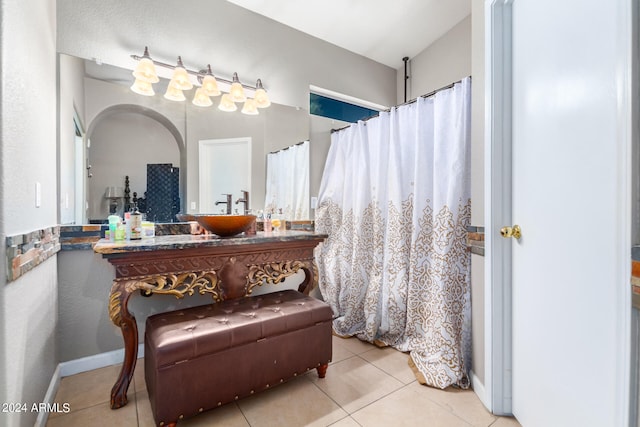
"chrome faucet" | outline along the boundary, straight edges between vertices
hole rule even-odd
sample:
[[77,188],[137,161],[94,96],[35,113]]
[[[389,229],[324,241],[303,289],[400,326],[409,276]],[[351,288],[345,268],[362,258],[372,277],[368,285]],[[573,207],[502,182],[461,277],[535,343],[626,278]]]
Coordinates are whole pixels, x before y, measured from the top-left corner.
[[215,204],[216,206],[220,204],[226,204],[226,214],[229,215],[231,214],[232,206],[232,194],[222,194],[226,196],[226,201],[216,201]]
[[243,198],[238,198],[240,199],[236,200],[235,204],[243,203],[244,205],[244,213],[246,216],[249,212],[249,192],[244,190],[240,191],[243,193]]

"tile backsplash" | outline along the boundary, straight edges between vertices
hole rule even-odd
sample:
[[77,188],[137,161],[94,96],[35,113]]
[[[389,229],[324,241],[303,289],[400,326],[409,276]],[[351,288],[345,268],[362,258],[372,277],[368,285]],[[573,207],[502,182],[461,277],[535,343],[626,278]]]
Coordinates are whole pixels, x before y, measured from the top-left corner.
[[60,227],[58,225],[26,233],[6,237],[7,282],[13,281],[43,262],[58,252],[61,248],[60,241]]

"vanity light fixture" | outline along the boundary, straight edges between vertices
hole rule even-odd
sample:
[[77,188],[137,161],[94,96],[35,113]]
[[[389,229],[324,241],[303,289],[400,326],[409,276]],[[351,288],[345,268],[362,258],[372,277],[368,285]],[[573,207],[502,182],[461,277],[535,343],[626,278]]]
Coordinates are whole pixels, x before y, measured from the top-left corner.
[[152,84],[146,81],[141,80],[137,78],[131,87],[130,87],[132,91],[141,95],[148,96],[154,96],[155,94]]
[[259,114],[257,104],[255,99],[248,98],[245,102],[241,111],[243,113],[249,115],[257,115]]
[[196,89],[196,90],[192,103],[197,106],[204,107],[208,107],[212,105],[213,103],[203,87],[200,87]]
[[[159,82],[159,78],[156,72],[156,67],[162,67],[173,71],[164,98],[174,101],[184,101],[186,98],[183,91],[192,89],[194,85],[191,76],[195,76],[200,87],[196,89],[192,102],[195,105],[204,107],[211,106],[213,103],[210,98],[221,94],[218,82],[224,83],[223,88],[228,87],[230,92],[222,95],[218,108],[221,110],[230,112],[238,109],[235,103],[245,102],[241,112],[251,115],[259,114],[258,108],[265,108],[269,106],[270,102],[262,83],[259,78],[255,87],[247,85],[241,83],[237,73],[233,74],[232,80],[228,80],[214,76],[210,64],[206,69],[198,71],[189,70],[184,66],[180,55],[175,66],[154,60],[150,56],[148,47],[145,47],[143,56],[131,55],[132,58],[139,62],[133,72],[135,81],[131,87],[132,92],[147,96],[154,96],[153,84]],[[253,94],[254,98],[248,98],[245,89],[249,89],[249,95]]]
[[233,82],[231,86],[229,94],[234,102],[245,102],[247,98],[245,94],[244,89],[239,81],[238,74],[234,72],[233,77]]
[[154,63],[149,54],[148,48],[146,46],[142,57],[140,57],[139,62],[132,74],[138,80],[145,82],[151,83],[155,83],[159,82]]
[[151,84],[159,82],[159,79],[156,72],[154,64],[150,57],[147,46],[136,68],[132,73],[135,78],[133,85],[131,86],[131,90],[141,95],[148,96],[156,95]]
[[263,86],[261,79],[258,79],[256,85],[256,90],[254,98],[258,108],[265,108],[270,107],[271,103]]
[[185,101],[186,97],[184,95],[182,90],[175,86],[170,83],[168,86],[163,98],[173,101]]
[[220,103],[218,107],[221,110],[227,112],[232,112],[237,110],[237,107],[235,103],[231,97],[230,94],[223,94],[221,98]]
[[219,90],[217,82],[212,72],[210,64],[208,64],[207,68],[206,73],[202,79],[202,87],[206,95],[210,97],[213,96],[217,96],[221,94],[220,90]]
[[182,60],[180,56],[178,56],[177,64],[175,68],[169,85],[181,90],[189,90],[193,88],[193,85],[190,80],[187,72],[183,65]]

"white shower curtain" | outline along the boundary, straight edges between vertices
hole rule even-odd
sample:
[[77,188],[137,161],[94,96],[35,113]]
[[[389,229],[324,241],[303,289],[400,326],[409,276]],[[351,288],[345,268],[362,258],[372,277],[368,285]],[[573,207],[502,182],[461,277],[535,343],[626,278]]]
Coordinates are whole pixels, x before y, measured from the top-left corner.
[[467,387],[470,362],[470,294],[469,273],[470,255],[465,247],[470,215],[470,78],[466,78],[449,89],[443,90],[428,98],[418,98],[416,102],[398,107],[366,122],[360,122],[333,134],[319,194],[319,204],[316,214],[316,230],[330,236],[317,250],[321,293],[334,310],[334,329],[338,335],[353,336],[371,342],[377,341],[411,353],[411,358],[427,384],[441,388],[451,385]]
[[266,212],[277,213],[281,210],[287,220],[309,220],[309,140],[301,143],[267,155],[267,173],[265,203]]

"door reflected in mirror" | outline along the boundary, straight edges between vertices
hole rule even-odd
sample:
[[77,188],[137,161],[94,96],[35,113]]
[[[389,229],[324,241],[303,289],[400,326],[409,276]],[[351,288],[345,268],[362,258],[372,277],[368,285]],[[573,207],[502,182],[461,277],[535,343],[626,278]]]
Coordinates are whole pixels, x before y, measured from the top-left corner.
[[[251,164],[252,142],[250,137],[243,138],[199,140],[199,213],[245,214],[245,204],[239,202],[245,198],[244,191],[251,195]],[[251,205],[246,208],[251,210]]]

